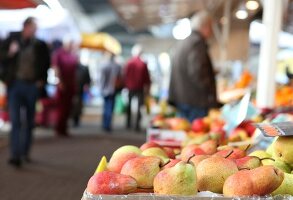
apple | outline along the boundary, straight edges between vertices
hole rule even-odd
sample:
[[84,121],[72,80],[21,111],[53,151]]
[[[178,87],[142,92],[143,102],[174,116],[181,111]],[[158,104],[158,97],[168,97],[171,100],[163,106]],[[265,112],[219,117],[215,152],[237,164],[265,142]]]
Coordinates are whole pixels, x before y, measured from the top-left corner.
[[205,122],[204,118],[199,118],[194,120],[193,120],[191,128],[193,132],[207,132],[209,128],[207,124]]

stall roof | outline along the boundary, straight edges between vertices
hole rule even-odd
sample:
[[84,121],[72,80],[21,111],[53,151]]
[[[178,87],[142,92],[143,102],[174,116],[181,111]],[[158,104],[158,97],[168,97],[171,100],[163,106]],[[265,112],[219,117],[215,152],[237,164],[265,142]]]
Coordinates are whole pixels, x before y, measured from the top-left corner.
[[0,9],[14,9],[29,8],[33,8],[37,6],[39,4],[35,1],[31,0],[0,0]]

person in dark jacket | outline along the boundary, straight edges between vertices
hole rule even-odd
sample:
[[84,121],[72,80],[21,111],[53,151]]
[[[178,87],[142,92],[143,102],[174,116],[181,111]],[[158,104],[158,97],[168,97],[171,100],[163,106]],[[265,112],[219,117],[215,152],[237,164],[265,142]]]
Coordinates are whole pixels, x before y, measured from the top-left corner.
[[188,119],[191,121],[197,118],[206,116],[209,109],[218,105],[217,101],[216,92],[215,75],[210,57],[208,53],[208,46],[206,40],[212,36],[212,28],[211,30],[212,21],[211,17],[205,12],[200,12],[191,19],[191,25],[192,31],[191,35],[181,42],[178,45],[172,59],[172,67],[169,91],[169,102],[175,105],[178,110],[180,116]]
[[50,56],[48,47],[44,42],[34,37],[37,29],[37,26],[34,18],[30,17],[23,22],[23,31],[11,34],[3,43],[0,50],[0,58],[5,68],[4,82],[6,83],[8,91],[8,104],[9,114],[12,125],[12,130],[10,136],[10,144],[11,156],[8,163],[20,168],[22,162],[22,158],[28,162],[30,159],[30,151],[32,143],[32,131],[34,126],[35,106],[38,95],[40,91],[43,91],[47,78],[47,71],[50,65]]

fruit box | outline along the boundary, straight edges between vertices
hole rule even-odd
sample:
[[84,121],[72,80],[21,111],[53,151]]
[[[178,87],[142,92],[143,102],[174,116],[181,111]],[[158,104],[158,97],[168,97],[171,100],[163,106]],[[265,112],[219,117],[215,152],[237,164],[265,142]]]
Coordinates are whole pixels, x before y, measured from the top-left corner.
[[148,129],[147,130],[147,136],[146,140],[154,142],[162,146],[164,146],[176,148],[180,147],[183,140],[184,141],[186,138],[186,132],[184,131],[178,131],[163,129],[158,129],[150,128]]
[[225,197],[221,196],[221,195],[210,192],[201,192],[199,193],[195,196],[177,196],[161,195],[157,195],[150,193],[151,194],[144,193],[140,193],[128,195],[100,195],[94,196],[89,194],[85,191],[81,200],[209,200],[213,199],[214,200],[292,200],[293,196],[287,195],[280,195],[272,197],[273,196],[266,196],[262,197],[258,196],[246,197],[232,197],[234,198]]

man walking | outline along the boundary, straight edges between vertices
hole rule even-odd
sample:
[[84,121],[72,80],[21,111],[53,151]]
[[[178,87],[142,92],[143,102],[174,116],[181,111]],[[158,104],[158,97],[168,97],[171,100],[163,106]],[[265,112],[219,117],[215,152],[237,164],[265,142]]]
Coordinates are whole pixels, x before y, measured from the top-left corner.
[[12,124],[12,128],[10,136],[10,155],[9,164],[10,164],[16,167],[20,167],[22,163],[22,159],[26,161],[30,161],[30,153],[32,142],[32,131],[34,127],[35,107],[36,101],[38,96],[38,92],[44,88],[47,78],[47,71],[50,65],[50,59],[49,50],[46,44],[42,41],[35,38],[35,34],[37,29],[37,26],[34,18],[30,17],[24,21],[22,31],[10,35],[3,43],[0,50],[0,58],[5,68],[5,76],[4,80],[7,85],[8,93],[8,106],[10,119]]

